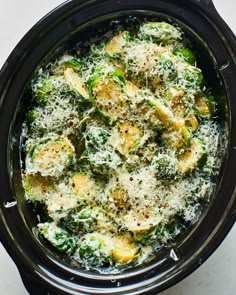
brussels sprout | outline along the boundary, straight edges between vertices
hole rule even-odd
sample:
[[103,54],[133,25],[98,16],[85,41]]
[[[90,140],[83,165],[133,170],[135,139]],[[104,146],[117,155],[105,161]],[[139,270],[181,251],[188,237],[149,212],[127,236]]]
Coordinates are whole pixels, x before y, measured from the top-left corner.
[[89,174],[79,172],[73,175],[70,180],[70,184],[72,193],[80,199],[83,200],[89,201],[93,201],[96,196],[98,192],[98,188],[94,180],[94,179],[91,178]]
[[117,209],[121,210],[124,209],[128,209],[130,207],[129,198],[128,200],[128,195],[127,191],[123,188],[119,186],[117,186],[111,189],[110,188],[109,195],[110,200],[111,198],[112,204],[114,203]]
[[[127,230],[135,234],[138,233],[146,232],[147,231],[153,228],[157,225],[159,224],[162,219],[163,218],[159,215],[155,215],[155,214],[151,217],[147,218],[142,214],[138,213],[133,210],[129,210],[128,213],[123,216],[124,225]],[[151,213],[152,212],[148,212],[149,216]]]
[[35,138],[36,134],[39,137],[45,133],[54,132],[58,132],[66,134],[73,134],[77,133],[80,126],[80,121],[81,113],[78,112],[79,107],[77,102],[76,102],[69,97],[54,97],[54,99],[49,101],[45,106],[39,106],[35,107],[29,111],[26,115],[27,124],[30,132]]
[[46,209],[48,215],[51,219],[57,223],[64,217],[65,217],[68,212],[73,209],[78,207],[79,202],[78,198],[70,193],[70,191],[68,188],[68,184],[62,182],[57,184],[56,190],[51,194],[48,197],[45,201]]
[[143,24],[140,28],[140,32],[143,37],[152,39],[159,43],[170,44],[177,42],[178,42],[182,39],[181,34],[181,33],[178,29],[171,25],[165,22],[148,22]]
[[86,99],[90,98],[89,97],[89,95],[86,89],[85,85],[82,80],[76,72],[71,68],[66,68],[64,72],[64,77],[67,84],[68,82],[69,87],[77,93],[78,93],[78,95]]
[[[123,71],[116,69],[118,70],[113,70],[113,66],[111,65],[107,65],[107,68],[101,65],[102,66],[98,66],[94,69],[93,73],[87,83],[87,84],[91,97],[96,97],[97,90],[100,90],[98,85],[101,83],[102,84],[112,84],[112,81],[117,83],[116,84],[121,87],[120,91],[125,87],[126,83],[126,82]],[[105,92],[105,89],[101,89],[105,96],[106,96],[109,94]]]
[[42,79],[36,82],[33,86],[34,95],[37,102],[41,104],[45,104],[47,103],[49,99],[53,99],[53,94],[60,92],[64,90],[65,90],[65,82],[63,78],[61,77],[54,76],[50,76],[50,77]]
[[204,95],[206,96],[198,97],[195,100],[195,106],[197,113],[198,116],[200,117],[207,118],[211,118],[214,112],[215,106],[214,97],[210,95]]
[[29,172],[37,173],[38,172],[43,176],[49,176],[56,177],[60,176],[65,168],[70,164],[74,154],[74,148],[72,144],[67,137],[63,136],[55,136],[54,138],[46,140],[46,142],[40,143],[29,150],[27,157],[26,170],[29,168]]
[[125,111],[127,107],[126,101],[124,95],[125,79],[121,71],[116,71],[106,75],[102,75],[93,80],[90,80],[89,87],[91,94],[100,113],[112,121],[116,121]]
[[108,237],[104,235],[97,233],[89,233],[80,238],[78,242],[78,247],[74,255],[74,258],[81,263],[83,267],[96,269],[100,267],[108,266],[112,265],[112,242],[111,238]]
[[177,167],[178,163],[176,158],[167,154],[161,154],[161,153],[154,157],[154,158],[151,164],[151,165],[155,167],[156,173],[158,178],[167,180],[172,179],[176,176],[177,172]]
[[200,69],[193,66],[189,66],[187,67],[179,73],[179,85],[195,91],[199,91],[203,89],[204,85],[204,78],[201,70]]
[[106,147],[94,153],[89,153],[88,156],[88,160],[94,173],[103,174],[108,174],[111,170],[115,171],[122,162],[121,159],[114,150],[111,146],[106,146]]
[[44,177],[43,178],[40,174],[36,174],[34,175],[26,175],[24,179],[23,178],[23,183],[27,199],[33,201],[44,201],[48,196],[55,188],[54,189],[54,184],[52,180],[48,178]]
[[185,89],[179,86],[174,86],[172,85],[166,88],[165,89],[163,94],[163,98],[168,101],[175,102],[182,100],[186,93]]
[[137,149],[141,140],[143,133],[143,132],[140,126],[136,122],[126,121],[126,122],[118,124],[113,133],[110,140],[111,144],[115,148],[123,155],[126,156],[133,151]]
[[[151,81],[155,80],[157,84],[161,82],[161,78],[158,73],[159,70],[158,65],[158,59],[163,55],[165,51],[162,46],[158,46],[157,44],[144,42],[136,40],[129,43],[129,45],[125,49],[125,54],[123,60],[126,71],[127,74],[135,79],[139,83],[146,85],[147,81]],[[161,67],[162,63],[160,65],[160,69],[164,68]],[[168,54],[166,58],[170,57]]]
[[89,233],[101,230],[105,230],[108,231],[114,229],[114,224],[112,224],[112,221],[105,211],[101,207],[95,206],[87,206],[83,207],[79,206],[81,207],[74,208],[71,210],[64,216],[60,219],[60,223],[67,229],[73,233],[76,234]]
[[188,126],[183,126],[182,131],[182,135],[184,142],[184,144],[187,148],[190,144],[192,136],[192,132],[191,128],[187,127]]
[[27,111],[26,117],[27,123],[30,125],[38,118],[39,114],[40,113],[39,108],[33,108],[33,109],[28,112]]
[[39,233],[54,247],[60,252],[69,254],[73,253],[76,247],[76,238],[70,236],[68,232],[65,230],[56,225],[55,221],[50,223],[48,222],[44,223],[39,223],[38,225]]
[[88,152],[94,152],[99,150],[102,149],[107,142],[110,134],[105,129],[98,127],[94,126],[90,126],[84,133],[85,141],[86,148]]
[[65,54],[57,61],[57,63],[56,67],[52,69],[54,74],[57,75],[63,75],[64,72],[66,68],[70,68],[77,72],[81,69],[82,65],[82,62],[77,58],[71,55]]
[[188,94],[186,90],[181,87],[177,86],[171,86],[167,88],[164,91],[163,97],[165,98],[166,102],[166,103],[170,108],[174,114],[176,116],[180,118],[184,118],[188,112],[192,109],[194,102],[193,96]]
[[205,150],[204,145],[200,140],[195,138],[192,142],[189,148],[184,153],[180,155],[178,165],[178,171],[183,174],[184,174],[191,171],[196,168],[199,164],[201,160],[205,153]]
[[192,132],[190,128],[188,126],[184,125],[182,126],[181,126],[175,130],[171,129],[167,130],[162,133],[161,138],[164,144],[170,148],[174,149],[178,149],[185,146],[186,147],[187,147],[191,144],[190,143],[192,136]]
[[145,102],[152,107],[155,112],[155,113],[157,117],[165,126],[169,126],[174,119],[173,113],[167,108],[161,100],[153,98],[147,98],[149,99],[145,99]]
[[120,157],[116,154],[114,150],[108,143],[108,137],[109,133],[105,130],[101,128],[97,127],[91,127],[86,131],[85,136],[85,144],[87,152],[88,158],[88,160],[91,165],[93,171],[99,173],[103,173],[107,172],[111,169],[116,169],[119,164],[121,161]]
[[88,233],[93,232],[94,229],[96,224],[96,219],[97,211],[93,210],[93,208],[87,207],[84,208],[78,207],[77,208],[70,210],[66,216],[60,220],[60,222],[67,230],[72,232],[76,234],[81,233]]
[[122,236],[117,236],[114,241],[114,244],[115,246],[112,252],[112,257],[114,261],[120,264],[127,264],[132,262],[138,258],[139,254],[139,248],[128,236],[124,235]]
[[183,221],[180,217],[176,216],[177,217],[170,218],[169,222],[166,224],[161,224],[156,228],[155,233],[156,239],[158,242],[166,244],[167,243],[171,241],[181,232],[184,227],[184,225]]
[[135,98],[138,94],[139,93],[139,89],[138,86],[137,86],[133,83],[129,81],[127,81],[126,84],[124,91],[127,96],[131,101],[135,99]]
[[155,236],[156,227],[153,227],[148,230],[139,232],[132,233],[132,239],[140,244],[144,245],[148,245],[153,244],[156,240],[156,234]]
[[161,139],[164,145],[172,149],[178,149],[184,146],[184,142],[181,130],[176,131],[174,130],[165,130],[161,135]]
[[170,58],[171,57],[167,57],[163,55],[158,59],[157,71],[158,69],[158,74],[161,80],[165,82],[171,81],[175,79],[177,75],[177,71],[175,66],[173,62]]
[[167,107],[164,104],[161,100],[152,98],[149,98],[145,99],[146,103],[152,107],[156,116],[162,123],[165,127],[172,127],[176,130],[178,131],[181,130],[184,125],[184,120],[180,118],[176,118],[171,110]]
[[197,118],[193,115],[192,114],[190,115],[186,118],[186,125],[191,128],[192,132],[196,132],[198,129],[199,124]]
[[195,55],[190,49],[186,48],[178,48],[173,51],[173,54],[179,57],[185,62],[191,65],[195,65],[197,60],[196,61],[196,57]]
[[120,32],[116,35],[110,40],[106,43],[105,50],[108,55],[112,57],[116,57],[120,55],[121,54],[123,49],[126,45],[130,38],[129,32],[123,31],[125,32]]

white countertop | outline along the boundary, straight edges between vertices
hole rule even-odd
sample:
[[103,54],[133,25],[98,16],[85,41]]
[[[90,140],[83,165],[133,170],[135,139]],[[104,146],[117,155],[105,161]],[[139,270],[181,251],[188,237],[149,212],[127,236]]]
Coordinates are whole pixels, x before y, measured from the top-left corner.
[[[171,288],[161,293],[163,295],[232,295],[236,294],[236,226],[234,226],[230,233],[213,255],[197,270],[183,281]],[[60,0],[42,0],[38,1],[26,0],[0,0],[0,69],[10,53],[18,42],[31,27],[42,17],[52,9],[64,1]],[[0,243],[0,294],[5,295],[24,295],[28,294],[23,285],[17,269]],[[236,0],[213,0],[218,11],[231,28],[236,33]]]

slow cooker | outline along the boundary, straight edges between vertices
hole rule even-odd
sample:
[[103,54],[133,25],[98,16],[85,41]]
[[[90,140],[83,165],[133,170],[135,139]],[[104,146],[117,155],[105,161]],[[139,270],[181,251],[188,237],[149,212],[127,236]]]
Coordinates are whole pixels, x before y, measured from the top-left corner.
[[[51,12],[36,24],[19,43],[11,54],[0,72],[0,166],[0,240],[17,266],[26,287],[30,294],[146,294],[156,294],[178,282],[189,274],[205,261],[220,244],[236,220],[236,164],[236,83],[236,39],[232,32],[216,11],[211,0],[90,0],[86,1],[78,0],[72,0],[64,3]],[[198,55],[199,65],[203,70],[209,86],[216,90],[218,102],[222,107],[222,118],[227,124],[227,140],[225,152],[222,156],[222,165],[217,187],[210,203],[197,223],[190,227],[188,231],[178,239],[171,249],[163,249],[154,260],[119,274],[102,274],[82,269],[74,268],[61,256],[53,253],[38,240],[34,231],[36,220],[25,200],[21,180],[20,167],[21,125],[25,118],[25,111],[31,102],[29,83],[36,69],[75,45],[100,28],[106,27],[111,20],[125,19],[131,16],[147,17],[173,21],[179,25],[191,41]]]

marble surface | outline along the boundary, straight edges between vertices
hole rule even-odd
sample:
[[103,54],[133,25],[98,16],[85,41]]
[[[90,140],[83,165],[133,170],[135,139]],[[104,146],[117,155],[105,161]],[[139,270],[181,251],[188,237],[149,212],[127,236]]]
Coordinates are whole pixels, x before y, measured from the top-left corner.
[[[232,295],[236,294],[236,253],[235,249],[236,239],[236,226],[234,226],[227,237],[215,252],[199,269],[175,286],[161,293],[161,295],[213,295]],[[0,0],[0,69],[10,53],[18,42],[31,27],[43,16],[52,9],[64,1],[58,0],[42,0],[38,1],[26,0]],[[0,294],[5,295],[26,295],[28,294],[23,285],[19,274],[14,264],[0,243]],[[236,0],[212,0],[221,15],[235,33],[236,35],[236,19],[235,15],[236,7]]]

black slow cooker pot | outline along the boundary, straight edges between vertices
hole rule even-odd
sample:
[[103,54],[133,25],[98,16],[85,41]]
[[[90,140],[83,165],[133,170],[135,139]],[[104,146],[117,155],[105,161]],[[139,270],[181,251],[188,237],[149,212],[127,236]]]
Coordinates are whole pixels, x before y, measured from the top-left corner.
[[[236,218],[236,194],[235,189],[236,175],[236,38],[218,14],[215,9],[211,0],[74,0],[66,2],[50,13],[35,25],[18,44],[2,68],[0,75],[0,233],[1,241],[18,268],[24,283],[30,294],[156,294],[181,280],[202,264],[213,251],[217,248],[232,226]],[[38,241],[33,230],[36,220],[24,199],[24,194],[20,178],[20,131],[26,109],[30,102],[30,96],[28,83],[38,65],[44,64],[54,57],[91,35],[96,30],[103,29],[113,19],[126,19],[130,16],[149,17],[173,21],[179,24],[193,44],[197,52],[199,62],[210,87],[216,90],[218,102],[222,107],[221,119],[226,122],[228,133],[225,153],[222,157],[222,167],[217,188],[211,202],[206,209],[200,220],[186,232],[184,236],[178,239],[172,249],[165,249],[152,261],[120,274],[102,274],[74,268],[44,245]]]

